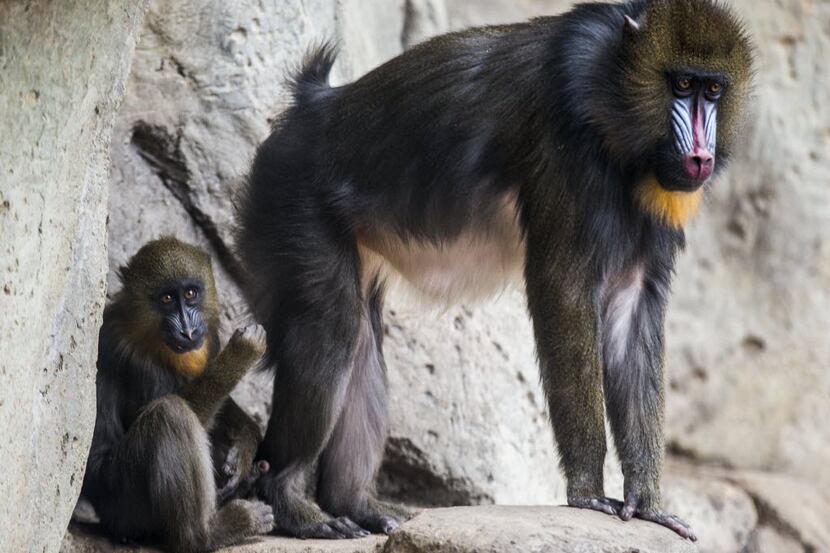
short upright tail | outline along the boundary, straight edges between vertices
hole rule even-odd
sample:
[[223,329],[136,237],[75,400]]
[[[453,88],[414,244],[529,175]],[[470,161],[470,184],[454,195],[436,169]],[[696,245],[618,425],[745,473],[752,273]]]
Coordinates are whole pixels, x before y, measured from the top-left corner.
[[319,92],[330,89],[329,76],[337,55],[337,48],[332,42],[326,42],[309,50],[300,69],[292,76],[291,85],[297,103],[302,103],[306,100],[312,100]]

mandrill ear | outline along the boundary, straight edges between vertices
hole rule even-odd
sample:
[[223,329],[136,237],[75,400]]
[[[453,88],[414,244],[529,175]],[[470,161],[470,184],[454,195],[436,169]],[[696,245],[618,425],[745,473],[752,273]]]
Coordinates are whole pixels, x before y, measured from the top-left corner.
[[641,31],[641,24],[628,15],[624,16],[623,32],[625,35],[632,34],[636,34]]
[[129,279],[131,274],[131,269],[129,264],[120,266],[117,270],[116,273],[119,279],[122,284],[126,283]]

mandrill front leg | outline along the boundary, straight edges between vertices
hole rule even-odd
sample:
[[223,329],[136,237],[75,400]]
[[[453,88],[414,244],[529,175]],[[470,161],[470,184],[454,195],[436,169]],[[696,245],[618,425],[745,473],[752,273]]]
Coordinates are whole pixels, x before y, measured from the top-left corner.
[[[675,516],[660,510],[660,478],[663,460],[663,403],[662,376],[664,291],[668,278],[658,278],[656,268],[651,272],[653,280],[647,282],[645,266],[635,266],[605,283],[597,291],[590,286],[591,278],[555,261],[543,250],[528,256],[527,277],[528,302],[533,320],[543,380],[551,419],[566,479],[569,505],[617,515],[626,520],[636,517],[666,526],[685,538],[697,539],[690,526]],[[610,499],[604,495],[603,468],[606,451],[604,411],[608,414],[621,462],[625,480],[625,501]],[[535,241],[529,240],[529,253]]]
[[660,275],[658,266],[649,271],[645,265],[636,264],[611,281],[602,292],[602,343],[604,367],[604,382],[606,409],[620,459],[624,477],[624,502],[610,502],[624,521],[636,517],[666,526],[685,538],[696,541],[696,535],[688,524],[676,516],[661,510],[660,484],[663,462],[663,418],[664,408],[663,375],[664,341],[663,325],[666,296],[668,292],[668,275]]
[[570,506],[595,510],[616,515],[618,511],[618,504],[604,495],[603,468],[606,451],[601,365],[598,349],[598,331],[591,290],[581,285],[570,288],[551,286],[551,282],[585,283],[589,281],[583,274],[558,274],[556,267],[568,267],[566,263],[544,262],[547,252],[533,250],[535,242],[530,240],[528,246],[527,287],[528,303],[533,321],[540,362],[541,376],[547,398],[549,411],[564,473],[567,480],[567,499]]
[[183,386],[178,395],[185,399],[204,426],[211,429],[214,425],[214,419],[232,390],[242,378],[261,358],[265,350],[265,332],[259,325],[252,325],[241,329],[236,330],[221,353],[211,360],[201,376]]

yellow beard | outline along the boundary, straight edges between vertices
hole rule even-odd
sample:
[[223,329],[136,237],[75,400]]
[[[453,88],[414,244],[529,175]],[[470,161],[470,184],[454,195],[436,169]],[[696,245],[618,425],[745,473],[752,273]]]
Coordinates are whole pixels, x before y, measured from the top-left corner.
[[161,346],[159,350],[159,355],[163,363],[189,379],[196,378],[202,374],[206,366],[208,358],[208,346],[206,340],[202,347],[196,350],[180,354],[175,352],[165,345]]
[[679,229],[695,216],[698,211],[703,195],[702,187],[693,192],[673,191],[667,190],[660,185],[655,177],[652,175],[645,178],[637,188],[637,193],[641,207],[644,211],[671,227]]

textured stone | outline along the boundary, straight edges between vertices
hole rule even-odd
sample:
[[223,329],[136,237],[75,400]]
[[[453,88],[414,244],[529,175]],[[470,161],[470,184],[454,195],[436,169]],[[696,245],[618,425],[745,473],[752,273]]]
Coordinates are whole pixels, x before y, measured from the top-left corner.
[[748,492],[755,501],[763,522],[780,530],[786,535],[795,539],[809,550],[830,552],[830,495],[826,489],[785,475],[745,471],[734,473],[729,473],[728,478]]
[[[666,528],[639,520],[624,522],[618,518],[595,512],[559,507],[478,506],[427,510],[406,523],[388,538],[375,536],[357,540],[302,540],[272,537],[259,538],[247,544],[222,550],[235,553],[436,553],[440,552],[463,553],[545,553],[550,552],[585,553],[693,553],[698,550],[691,542],[684,540]],[[108,540],[73,529],[67,536],[61,553],[156,553],[156,549],[113,546]]]
[[445,0],[451,27],[459,29],[472,26],[491,25],[522,21],[534,17],[553,15],[563,12],[573,6],[575,2],[571,0],[477,0],[474,4],[463,0]]
[[560,507],[479,506],[464,508],[448,508],[431,510],[412,520],[391,535],[383,552],[406,553],[450,552],[455,553],[539,553],[556,551],[579,553],[629,553],[635,551],[642,553],[693,553],[698,550],[692,543],[681,538],[668,529],[639,520],[624,522],[619,518],[596,512]]
[[664,510],[678,515],[691,525],[698,538],[696,544],[700,553],[721,553],[742,551],[749,541],[750,536],[758,521],[758,515],[752,498],[739,487],[713,475],[678,475],[670,469],[664,483]]
[[[374,535],[365,538],[353,540],[303,540],[285,537],[263,536],[250,539],[243,544],[221,550],[230,553],[380,553],[387,537]],[[134,544],[124,545],[116,544],[107,538],[99,535],[85,528],[72,526],[64,539],[60,553],[161,553],[159,549],[147,546],[138,546]]]
[[106,268],[105,228],[110,139],[114,114],[122,98],[144,3],[127,0],[79,0],[71,2],[11,0],[0,3],[0,258],[0,457],[4,460],[0,483],[0,531],[3,551],[56,551],[78,495],[92,432],[95,408],[94,380],[98,333],[104,301]]
[[780,532],[774,528],[769,526],[759,526],[753,533],[747,547],[742,553],[803,553],[807,550],[796,540]]
[[[552,432],[545,411],[545,400],[539,381],[530,323],[524,310],[510,308],[524,301],[521,295],[510,290],[496,300],[472,308],[456,306],[439,313],[414,307],[403,293],[392,294],[389,303],[395,306],[388,314],[384,347],[389,369],[391,417],[392,422],[386,462],[381,473],[381,488],[387,495],[428,506],[448,506],[475,503],[537,504],[565,502],[565,484],[558,467]],[[606,463],[606,492],[621,496],[621,479],[612,448]]]

